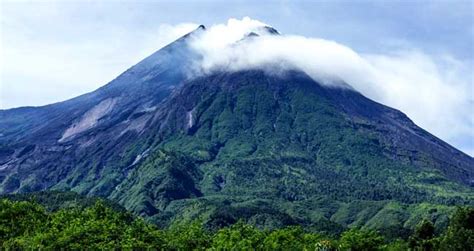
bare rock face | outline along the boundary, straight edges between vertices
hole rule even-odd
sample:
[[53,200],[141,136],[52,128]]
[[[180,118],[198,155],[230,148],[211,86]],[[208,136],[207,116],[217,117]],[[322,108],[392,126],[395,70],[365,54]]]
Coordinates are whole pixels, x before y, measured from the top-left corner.
[[90,129],[94,127],[98,124],[99,120],[111,112],[117,100],[118,99],[111,98],[110,99],[106,99],[102,101],[84,114],[80,119],[80,120],[74,123],[68,128],[66,130],[58,141],[60,143],[65,141],[71,138],[80,133]]

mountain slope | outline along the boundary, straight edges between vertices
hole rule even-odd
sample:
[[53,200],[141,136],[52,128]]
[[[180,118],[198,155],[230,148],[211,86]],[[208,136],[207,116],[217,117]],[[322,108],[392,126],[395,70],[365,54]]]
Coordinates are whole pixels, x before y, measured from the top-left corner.
[[[6,110],[0,110],[0,144],[15,142],[19,142],[26,138],[30,140],[56,140],[62,137],[65,129],[75,124],[80,124],[80,117],[89,111],[99,120],[106,115],[120,119],[124,116],[128,116],[131,113],[152,108],[176,88],[189,72],[194,58],[199,57],[189,47],[187,41],[204,30],[204,26],[200,26],[196,30],[154,53],[126,71],[108,84],[93,92],[62,102],[40,107],[25,107]],[[90,129],[84,126],[81,130],[75,132],[80,132]],[[110,110],[100,108],[104,106],[109,106]],[[96,113],[92,112],[95,107]]]
[[418,127],[401,112],[374,102],[352,89],[323,86],[297,69],[277,74],[258,69],[234,72],[218,71],[190,77],[189,73],[199,56],[189,46],[189,38],[206,30],[200,28],[162,49],[128,70],[110,83],[96,91],[65,102],[42,107],[22,108],[0,111],[0,187],[2,193],[28,192],[51,189],[72,190],[83,194],[107,197],[159,224],[168,224],[173,221],[203,217],[212,228],[234,223],[240,217],[256,224],[271,227],[298,223],[313,228],[336,232],[345,226],[389,227],[412,228],[416,218],[428,214],[443,225],[450,205],[473,204],[474,159],[466,155]]

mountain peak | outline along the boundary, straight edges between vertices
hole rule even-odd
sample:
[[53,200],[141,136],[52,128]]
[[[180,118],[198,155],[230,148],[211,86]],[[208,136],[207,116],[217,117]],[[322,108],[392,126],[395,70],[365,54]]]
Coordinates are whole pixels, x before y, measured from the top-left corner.
[[247,36],[251,34],[260,36],[263,35],[280,35],[280,33],[274,28],[270,26],[266,26],[266,25],[264,26],[260,26],[254,29],[250,30],[250,31],[247,35]]
[[275,35],[280,35],[280,33],[274,28],[269,26],[265,26],[262,28],[270,34]]
[[277,30],[272,27],[268,26],[262,26],[252,30],[245,35],[244,36],[241,40],[237,41],[238,42],[245,41],[250,38],[255,38],[263,36],[279,36],[280,34]]

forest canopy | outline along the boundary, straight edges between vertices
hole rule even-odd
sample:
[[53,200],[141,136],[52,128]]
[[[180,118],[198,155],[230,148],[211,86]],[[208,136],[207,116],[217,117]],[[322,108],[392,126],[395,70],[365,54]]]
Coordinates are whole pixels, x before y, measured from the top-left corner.
[[102,200],[97,200],[92,204],[82,207],[78,205],[51,210],[35,202],[6,199],[0,199],[0,249],[154,249],[177,250],[293,250],[446,250],[472,250],[474,246],[474,207],[459,207],[451,217],[448,228],[442,234],[435,234],[433,223],[426,219],[422,220],[408,239],[389,240],[374,230],[348,229],[338,236],[329,236],[319,233],[306,231],[300,226],[291,226],[279,229],[265,230],[240,221],[235,224],[216,230],[209,230],[199,221],[188,223],[176,223],[165,229],[161,229],[123,210],[118,210]]

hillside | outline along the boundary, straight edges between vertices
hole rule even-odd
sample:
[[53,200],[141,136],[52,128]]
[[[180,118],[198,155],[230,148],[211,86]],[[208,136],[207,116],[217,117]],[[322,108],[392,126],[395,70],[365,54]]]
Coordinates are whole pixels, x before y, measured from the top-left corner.
[[270,229],[297,224],[309,230],[315,230],[330,234],[338,234],[348,227],[359,227],[379,230],[392,237],[406,237],[423,217],[431,219],[439,232],[447,226],[448,215],[459,205],[474,205],[474,159],[420,128],[401,112],[368,99],[351,87],[329,87],[318,82],[299,69],[291,69],[277,74],[261,69],[234,71],[221,70],[195,75],[188,74],[198,56],[189,44],[190,39],[207,30],[202,25],[196,30],[165,47],[131,68],[100,89],[67,101],[42,107],[27,107],[0,111],[0,192],[5,194],[52,190],[71,190],[83,195],[105,197],[160,226],[168,226],[177,221],[189,222],[201,218],[211,230],[236,223],[240,218],[251,224]]
[[[165,229],[159,229],[155,226],[145,223],[142,219],[134,217],[130,214],[122,211],[116,211],[106,205],[100,200],[84,208],[80,207],[71,207],[50,211],[24,197],[26,200],[12,201],[8,199],[0,199],[0,248],[9,250],[15,249],[147,249],[182,250],[309,250],[405,250],[409,248],[419,250],[470,250],[474,246],[473,229],[474,210],[470,208],[460,208],[451,216],[449,227],[446,231],[440,234],[434,233],[432,223],[425,220],[418,224],[416,230],[407,240],[388,241],[374,231],[358,230],[353,229],[346,231],[339,236],[333,237],[318,233],[305,231],[300,227],[289,227],[267,231],[239,222],[231,226],[223,228],[217,231],[210,231],[204,228],[199,221],[188,224],[179,223]],[[56,192],[49,194],[57,199],[64,195],[66,199],[71,197],[72,193],[64,194]],[[48,197],[47,192],[39,195],[44,198]]]

